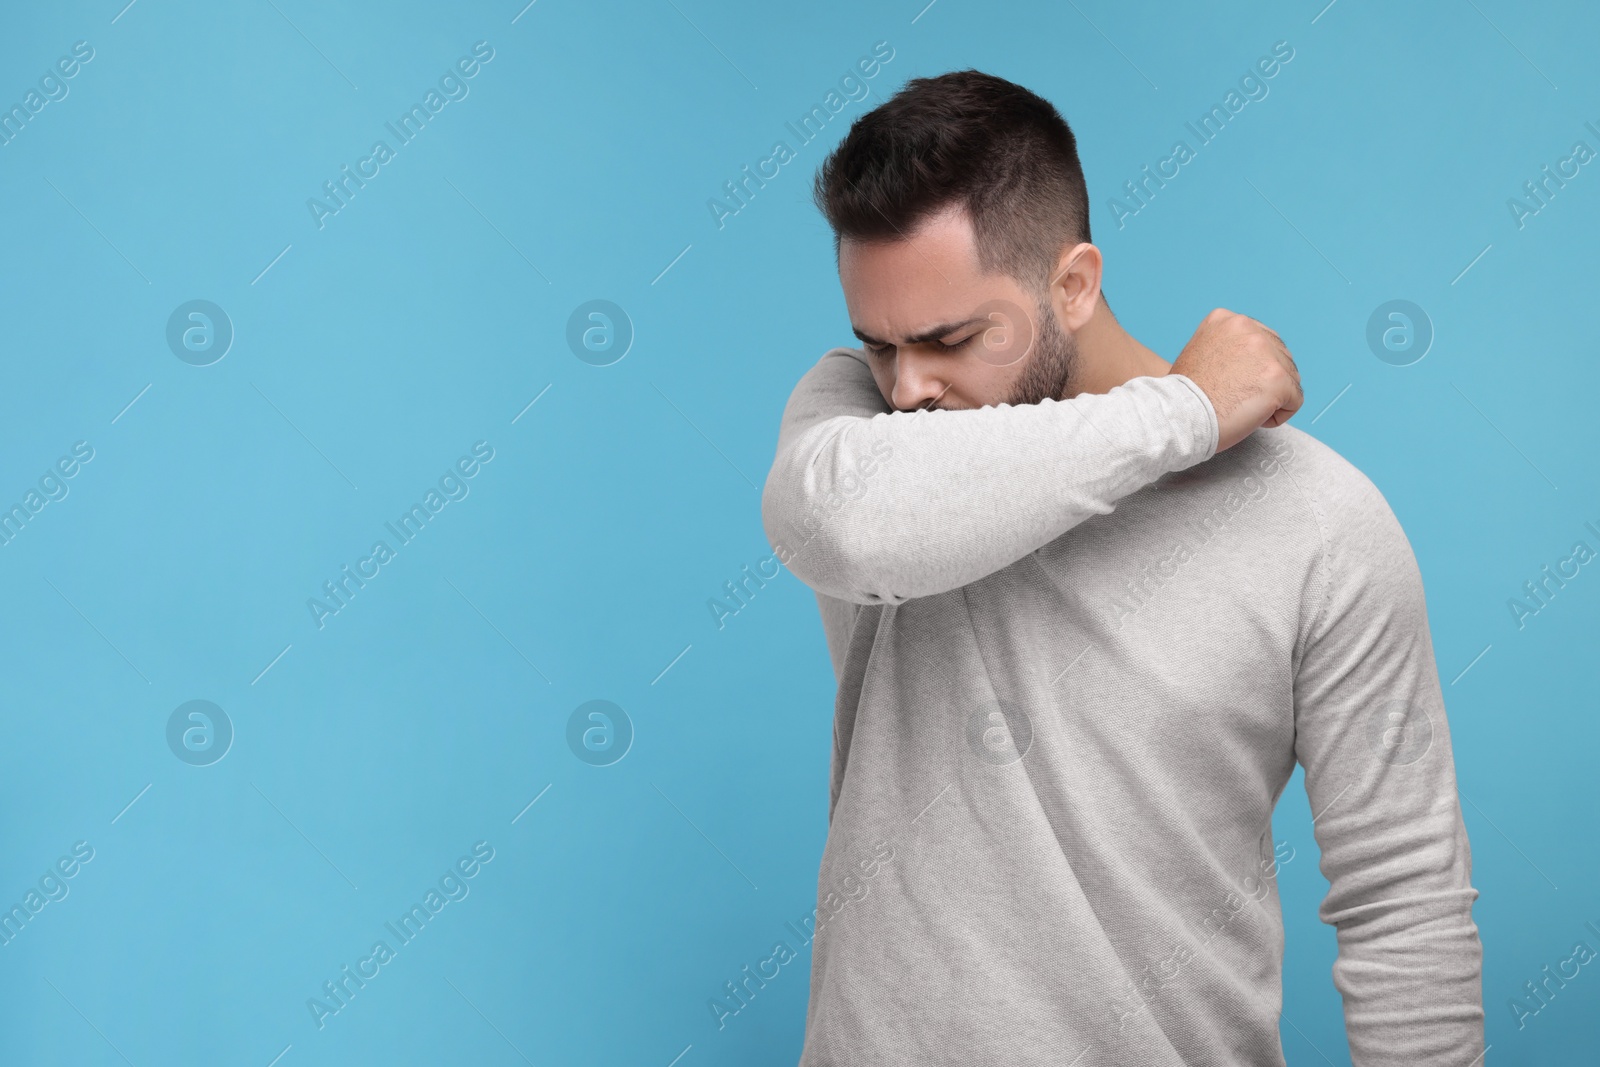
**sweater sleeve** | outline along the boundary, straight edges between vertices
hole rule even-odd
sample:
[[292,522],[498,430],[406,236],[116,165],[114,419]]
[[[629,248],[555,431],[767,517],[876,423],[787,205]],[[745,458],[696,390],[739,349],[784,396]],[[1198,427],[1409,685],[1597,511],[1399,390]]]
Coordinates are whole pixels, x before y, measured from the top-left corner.
[[1324,530],[1321,564],[1300,633],[1294,684],[1296,754],[1302,766],[1328,891],[1318,913],[1320,920],[1335,927],[1338,950],[1331,974],[1343,1001],[1347,1037],[1354,1067],[1458,1067],[1475,1062],[1485,1047],[1481,984],[1482,946],[1470,912],[1478,891],[1471,886],[1471,858],[1457,793],[1450,738],[1431,641],[1421,578],[1410,544],[1379,489],[1351,466],[1348,477],[1317,477],[1317,486],[1302,485]]
[[1183,374],[1136,378],[1107,392],[1023,405],[1001,404],[966,410],[894,412],[879,392],[863,352],[844,348],[831,350],[801,378],[785,408],[774,462],[761,496],[764,528],[781,562],[815,591],[858,604],[896,604],[965,586],[1014,563],[1093,515],[1109,513],[1119,500],[1163,475],[1204,461],[1214,455],[1219,434],[1215,412],[1203,391]]

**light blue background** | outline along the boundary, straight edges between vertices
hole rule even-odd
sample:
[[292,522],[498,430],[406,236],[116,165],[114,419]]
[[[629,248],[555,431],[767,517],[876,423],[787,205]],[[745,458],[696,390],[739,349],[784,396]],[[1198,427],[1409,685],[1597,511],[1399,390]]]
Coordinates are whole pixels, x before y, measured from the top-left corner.
[[[1595,1056],[1600,977],[1590,965],[1520,1031],[1507,1001],[1597,925],[1595,647],[1600,581],[1589,566],[1519,631],[1506,602],[1598,525],[1593,312],[1600,174],[1591,163],[1519,230],[1505,202],[1600,123],[1594,9],[1574,3],[1272,4],[719,4],[708,0],[366,5],[101,1],[9,7],[0,20],[0,102],[9,108],[79,39],[95,56],[0,154],[7,237],[0,245],[0,504],[11,505],[79,439],[96,455],[0,554],[5,609],[0,903],[9,908],[79,839],[96,855],[0,954],[0,1062],[45,1065],[424,1063],[793,1064],[802,1043],[809,950],[719,1032],[706,1002],[813,906],[826,814],[833,680],[811,592],[784,573],[719,630],[706,602],[767,554],[758,500],[789,389],[826,349],[850,340],[826,225],[808,201],[812,173],[849,122],[911,77],[971,66],[1016,80],[1054,101],[1077,131],[1112,303],[1129,331],[1170,360],[1212,306],[1249,313],[1281,331],[1303,371],[1307,405],[1295,421],[1368,473],[1399,515],[1422,567],[1474,857],[1491,1064],[1577,1063]],[[1297,776],[1274,828],[1298,853],[1280,877],[1288,936],[1283,1043],[1290,1064],[1348,1063],[1307,803]],[[496,853],[455,901],[319,1031],[305,1005],[478,840]],[[320,631],[305,604],[480,439],[496,458]],[[1109,201],[1281,39],[1295,57],[1157,197],[1119,230]],[[706,205],[881,40],[895,50],[870,87],[720,230]],[[495,58],[322,229],[305,206],[480,39]],[[191,367],[166,347],[167,316],[192,298],[221,304],[237,334],[220,363]],[[624,707],[637,734],[620,763],[586,766],[564,740],[573,708],[600,697]],[[1364,341],[1372,309],[1396,297],[1422,305],[1437,333],[1420,363],[1389,366]],[[224,707],[237,735],[220,763],[187,766],[166,745],[167,716],[193,698]],[[568,315],[592,298],[621,304],[637,334],[625,359],[596,368],[567,348]]]

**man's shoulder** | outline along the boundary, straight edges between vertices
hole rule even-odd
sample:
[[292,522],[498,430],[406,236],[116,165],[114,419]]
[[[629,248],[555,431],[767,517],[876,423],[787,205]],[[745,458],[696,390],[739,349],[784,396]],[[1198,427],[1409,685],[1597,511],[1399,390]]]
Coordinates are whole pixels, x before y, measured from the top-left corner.
[[1230,451],[1247,449],[1239,459],[1254,459],[1258,467],[1277,463],[1293,488],[1293,505],[1315,524],[1321,543],[1321,562],[1325,580],[1352,581],[1407,578],[1417,570],[1413,549],[1385,495],[1367,474],[1328,444],[1296,427],[1287,425],[1257,431]]
[[1351,556],[1363,554],[1394,566],[1410,557],[1411,548],[1388,501],[1370,477],[1332,447],[1303,430],[1289,425],[1259,429],[1242,441],[1205,462],[1164,477],[1158,484],[1176,489],[1193,486],[1198,492],[1186,495],[1201,512],[1215,510],[1260,537],[1282,547],[1289,541],[1306,546],[1309,538],[1325,565],[1335,560],[1348,565]]
[[1398,531],[1398,523],[1385,496],[1368,475],[1327,443],[1294,426],[1283,426],[1259,431],[1251,437],[1264,438],[1260,446],[1266,453],[1277,453],[1309,508],[1316,513],[1330,535],[1347,535],[1378,524],[1392,524]]
[[1378,618],[1403,610],[1409,620],[1426,619],[1420,570],[1411,545],[1387,499],[1368,475],[1328,444],[1293,426],[1259,429],[1233,447],[1192,468],[1203,481],[1194,494],[1184,494],[1202,514],[1190,526],[1207,532],[1212,515],[1218,528],[1234,527],[1237,533],[1230,543],[1251,568],[1269,560],[1302,603],[1301,626],[1319,626],[1348,609],[1354,617]]
[[1292,487],[1288,506],[1300,508],[1332,530],[1376,512],[1392,513],[1382,493],[1366,474],[1328,444],[1298,428],[1287,424],[1278,427],[1258,429],[1240,443],[1202,463],[1164,479],[1176,486],[1190,482],[1209,482],[1231,486],[1243,495],[1254,496],[1262,482],[1285,481]]

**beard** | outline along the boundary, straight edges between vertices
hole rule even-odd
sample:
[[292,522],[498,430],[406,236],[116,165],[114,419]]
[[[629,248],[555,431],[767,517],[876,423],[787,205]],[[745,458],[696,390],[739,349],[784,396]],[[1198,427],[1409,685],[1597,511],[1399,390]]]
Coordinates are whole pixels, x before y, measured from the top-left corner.
[[1036,302],[1039,322],[1038,335],[1019,378],[1005,402],[1012,405],[1035,404],[1047,398],[1059,400],[1066,399],[1069,381],[1077,365],[1078,353],[1075,339],[1062,332],[1052,308],[1045,304]]

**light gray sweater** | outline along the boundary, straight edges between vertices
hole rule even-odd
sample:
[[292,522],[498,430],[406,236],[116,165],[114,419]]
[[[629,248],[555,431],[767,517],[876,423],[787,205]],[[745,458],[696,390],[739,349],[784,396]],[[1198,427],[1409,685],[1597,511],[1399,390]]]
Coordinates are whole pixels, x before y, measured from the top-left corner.
[[1342,995],[1350,1050],[1358,1067],[1468,1067],[1483,1050],[1480,941],[1471,913],[1470,859],[1419,572],[1408,541],[1375,485],[1331,449],[1292,426],[1264,429],[1218,456],[1216,415],[1202,391],[1183,375],[1137,378],[1105,394],[962,411],[892,412],[879,393],[859,349],[830,350],[802,379],[788,402],[763,500],[764,525],[780,561],[816,591],[837,680],[828,836],[820,868],[803,1067],[1280,1065],[1282,926],[1275,875],[1296,854],[1295,841],[1272,841],[1271,812],[1299,760],[1329,889],[1318,916],[1338,929],[1333,981]]

